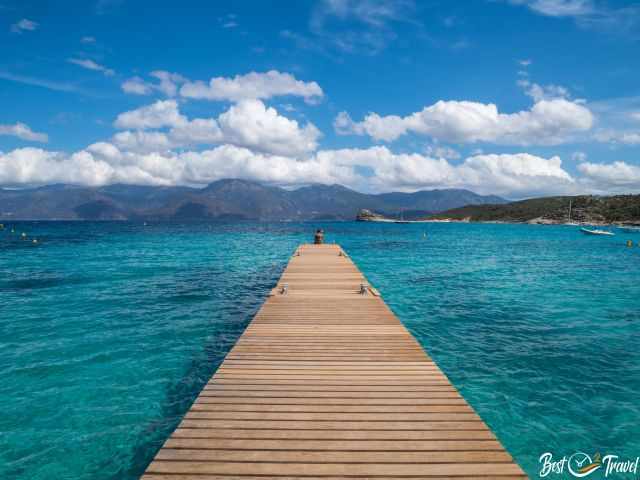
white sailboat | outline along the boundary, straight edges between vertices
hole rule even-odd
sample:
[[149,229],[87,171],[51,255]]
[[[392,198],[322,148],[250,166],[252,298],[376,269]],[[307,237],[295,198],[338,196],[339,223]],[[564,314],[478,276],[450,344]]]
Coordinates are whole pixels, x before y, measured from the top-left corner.
[[573,223],[571,219],[572,209],[572,201],[570,198],[569,202],[568,219],[565,225],[574,226],[578,226],[578,223],[574,222]]
[[402,208],[400,211],[400,219],[394,221],[394,223],[403,224],[407,223],[411,223],[410,221],[404,220],[403,212]]

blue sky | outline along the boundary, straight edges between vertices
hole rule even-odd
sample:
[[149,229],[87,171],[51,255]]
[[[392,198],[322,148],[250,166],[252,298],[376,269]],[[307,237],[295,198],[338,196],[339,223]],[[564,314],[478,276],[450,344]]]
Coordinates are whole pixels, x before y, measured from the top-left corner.
[[591,0],[503,0],[454,2],[397,0],[327,0],[284,2],[156,2],[116,0],[44,2],[0,1],[0,102],[0,184],[12,186],[64,183],[99,185],[111,183],[204,185],[219,178],[240,177],[290,187],[312,183],[340,183],[364,192],[459,187],[516,198],[552,194],[640,192],[640,54],[640,3]]

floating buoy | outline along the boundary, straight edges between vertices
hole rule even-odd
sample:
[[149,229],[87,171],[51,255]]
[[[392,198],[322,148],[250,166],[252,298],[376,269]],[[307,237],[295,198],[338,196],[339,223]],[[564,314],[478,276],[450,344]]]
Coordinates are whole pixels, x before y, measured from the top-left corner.
[[633,247],[633,242],[631,240],[627,240],[626,244],[628,248],[629,247]]
[[26,238],[26,236],[27,236],[25,232],[22,232],[21,236],[22,238]]
[[37,244],[38,242],[38,240],[37,239],[33,239],[32,242],[33,244]]
[[15,231],[12,227],[11,232],[11,233],[15,233]]
[[426,238],[427,236],[426,232],[423,232],[423,238]]

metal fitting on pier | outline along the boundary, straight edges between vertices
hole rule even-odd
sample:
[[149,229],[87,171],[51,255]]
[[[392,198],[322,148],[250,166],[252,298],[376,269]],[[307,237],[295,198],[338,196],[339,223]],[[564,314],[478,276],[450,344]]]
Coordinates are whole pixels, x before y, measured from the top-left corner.
[[283,283],[281,287],[280,292],[281,295],[286,295],[288,292],[288,283]]
[[362,295],[367,295],[368,291],[368,285],[365,283],[361,283],[360,285],[360,289],[359,293]]

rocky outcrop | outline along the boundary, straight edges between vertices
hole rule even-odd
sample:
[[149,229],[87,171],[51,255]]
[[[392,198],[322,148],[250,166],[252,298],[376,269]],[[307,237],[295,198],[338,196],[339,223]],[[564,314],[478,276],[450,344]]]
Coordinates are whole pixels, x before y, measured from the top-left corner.
[[357,221],[385,221],[393,221],[390,219],[388,219],[382,215],[375,213],[370,210],[366,209],[361,209],[358,213],[356,217]]

